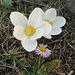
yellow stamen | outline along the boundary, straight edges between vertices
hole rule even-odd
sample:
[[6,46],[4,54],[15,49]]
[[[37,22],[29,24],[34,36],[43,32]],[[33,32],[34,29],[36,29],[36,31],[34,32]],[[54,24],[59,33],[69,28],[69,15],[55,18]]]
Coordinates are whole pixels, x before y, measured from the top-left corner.
[[29,26],[31,30],[32,33],[34,31],[34,27],[30,26]]
[[30,26],[26,26],[24,30],[25,34],[29,37],[33,35],[36,31],[36,29],[34,27]]
[[47,51],[45,50],[47,49],[43,46],[42,45],[39,49],[43,52]]
[[46,21],[51,25],[53,25],[53,22],[51,21],[49,22],[48,20],[44,20]]
[[53,22],[52,21],[48,22],[51,24],[49,25],[53,25]]

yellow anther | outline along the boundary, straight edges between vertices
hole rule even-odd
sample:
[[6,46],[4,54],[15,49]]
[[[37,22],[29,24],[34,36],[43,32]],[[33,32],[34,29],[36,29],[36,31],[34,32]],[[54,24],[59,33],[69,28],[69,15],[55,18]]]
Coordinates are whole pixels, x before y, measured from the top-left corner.
[[49,22],[48,20],[44,20],[47,22],[51,25],[53,25],[53,22],[51,21]]
[[31,26],[29,26],[31,30],[31,32],[33,32],[35,28]]
[[52,21],[48,22],[51,24],[49,25],[53,25],[53,22]]

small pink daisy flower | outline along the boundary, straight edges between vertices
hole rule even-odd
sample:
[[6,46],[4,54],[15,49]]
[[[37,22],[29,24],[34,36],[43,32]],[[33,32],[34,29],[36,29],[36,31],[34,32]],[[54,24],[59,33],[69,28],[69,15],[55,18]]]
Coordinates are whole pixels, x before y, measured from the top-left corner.
[[39,55],[44,58],[46,58],[50,56],[52,51],[47,48],[46,49],[47,45],[39,44],[39,46],[33,51],[38,55]]

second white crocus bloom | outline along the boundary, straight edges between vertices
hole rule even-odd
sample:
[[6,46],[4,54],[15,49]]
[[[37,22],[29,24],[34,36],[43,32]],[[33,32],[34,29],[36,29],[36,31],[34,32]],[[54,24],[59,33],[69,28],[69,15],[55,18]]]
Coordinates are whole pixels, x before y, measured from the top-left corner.
[[[30,52],[34,50],[37,46],[37,42],[36,39],[41,38],[43,35],[43,28],[39,28],[42,26],[42,19],[43,13],[41,9],[39,8],[35,8],[30,15],[28,19],[27,21],[27,19],[22,13],[18,12],[12,12],[10,16],[11,21],[15,27],[14,28],[14,32],[13,33],[14,37],[18,39],[19,40],[21,40],[22,45],[26,50],[26,51]],[[49,30],[47,29],[48,27],[47,25],[45,29],[45,30]]]
[[[66,19],[64,17],[58,16],[57,15],[56,9],[54,8],[50,8],[52,9],[48,9],[45,13],[43,11],[41,12],[43,15],[43,26],[46,25],[49,25],[53,28],[49,31],[52,31],[48,34],[47,31],[48,33],[48,31],[44,29],[44,33],[47,33],[47,34],[43,34],[44,37],[50,39],[51,37],[51,35],[59,35],[62,31],[61,27],[63,27],[65,25],[66,21]],[[48,22],[45,24],[44,23],[44,22]],[[42,12],[43,12],[44,13],[42,13]]]

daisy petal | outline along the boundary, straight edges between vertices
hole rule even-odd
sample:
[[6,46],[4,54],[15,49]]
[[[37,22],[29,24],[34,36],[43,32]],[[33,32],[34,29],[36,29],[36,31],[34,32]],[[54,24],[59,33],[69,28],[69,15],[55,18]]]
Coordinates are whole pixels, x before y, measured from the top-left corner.
[[41,44],[39,44],[39,48],[40,47],[42,46],[47,47],[47,45]]
[[42,28],[38,28],[40,29],[37,29],[34,35],[30,37],[31,40],[35,40],[42,37],[43,33],[43,29]]
[[51,53],[52,51],[48,49],[46,49],[47,54],[48,53]]
[[25,50],[29,52],[33,51],[34,51],[34,50],[37,46],[37,41],[32,41],[29,39],[26,40],[21,42],[23,47],[25,48],[23,49],[27,49]]
[[62,27],[65,25],[66,21],[67,20],[63,17],[59,16],[57,16],[53,22],[54,27],[55,26]]
[[24,32],[24,28],[21,26],[15,26],[14,28],[14,32],[13,33],[14,37],[18,39],[19,40],[26,40],[27,38],[27,37]]
[[16,12],[12,12],[10,15],[11,22],[12,22],[14,26],[16,26],[20,25],[21,26],[25,26],[26,25],[27,19],[22,13]]
[[35,8],[30,15],[28,21],[27,25],[31,25],[36,28],[38,28],[41,24],[42,26],[42,15],[45,13],[41,10],[43,9],[37,8]]
[[52,27],[48,22],[44,21],[43,22],[43,27],[42,27],[44,31],[43,34],[43,36],[48,36],[46,35],[50,34]]
[[58,27],[54,26],[53,27],[50,34],[53,35],[59,35],[62,31],[62,29]]
[[44,20],[53,21],[55,18],[57,14],[56,11],[56,9],[52,8],[50,9],[49,9],[45,12],[44,16]]

